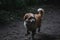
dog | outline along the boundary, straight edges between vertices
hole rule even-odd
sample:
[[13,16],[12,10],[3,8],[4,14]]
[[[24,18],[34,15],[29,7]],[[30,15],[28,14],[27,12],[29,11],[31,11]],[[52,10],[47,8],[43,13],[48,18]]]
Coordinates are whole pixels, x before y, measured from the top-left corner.
[[30,34],[31,31],[32,33],[32,38],[34,38],[35,33],[36,35],[36,30],[38,27],[38,32],[40,32],[41,22],[44,12],[44,9],[40,8],[38,8],[37,11],[38,12],[34,14],[32,13],[27,13],[25,14],[23,20],[24,18],[24,25],[27,30],[27,34],[24,35],[26,36]]

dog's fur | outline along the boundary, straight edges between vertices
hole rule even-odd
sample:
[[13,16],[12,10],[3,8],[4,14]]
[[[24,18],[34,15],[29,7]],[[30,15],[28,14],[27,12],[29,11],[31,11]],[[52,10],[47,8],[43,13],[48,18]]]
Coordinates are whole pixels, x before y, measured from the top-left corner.
[[32,38],[36,32],[37,27],[38,29],[38,33],[40,30],[41,24],[41,20],[44,13],[44,9],[40,8],[38,10],[37,8],[37,13],[33,14],[34,13],[26,13],[24,16],[24,25],[27,29],[27,35],[31,33],[29,31],[33,32],[32,33]]

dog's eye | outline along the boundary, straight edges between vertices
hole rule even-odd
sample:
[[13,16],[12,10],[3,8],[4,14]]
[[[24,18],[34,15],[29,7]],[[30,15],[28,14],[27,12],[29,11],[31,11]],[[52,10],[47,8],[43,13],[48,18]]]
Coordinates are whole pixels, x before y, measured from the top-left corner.
[[31,19],[33,17],[28,18]]
[[30,19],[34,18],[32,17],[28,18]]
[[27,18],[28,17],[24,18],[27,19]]

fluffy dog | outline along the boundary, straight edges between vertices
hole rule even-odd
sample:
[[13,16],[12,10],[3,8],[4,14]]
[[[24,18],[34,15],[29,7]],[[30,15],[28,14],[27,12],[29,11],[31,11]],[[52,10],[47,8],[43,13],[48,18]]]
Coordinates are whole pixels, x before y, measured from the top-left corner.
[[30,34],[30,30],[32,33],[32,38],[33,38],[36,32],[37,27],[38,29],[38,33],[40,30],[41,24],[41,20],[44,13],[44,9],[40,8],[38,10],[37,8],[37,13],[33,14],[34,13],[26,13],[24,16],[24,25],[26,29],[27,27],[27,34],[24,35],[28,36],[26,35]]

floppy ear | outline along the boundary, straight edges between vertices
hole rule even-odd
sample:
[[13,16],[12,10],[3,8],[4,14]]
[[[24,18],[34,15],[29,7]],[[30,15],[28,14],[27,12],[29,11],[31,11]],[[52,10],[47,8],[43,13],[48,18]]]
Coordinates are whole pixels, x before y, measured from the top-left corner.
[[24,15],[23,19],[25,20],[28,16],[29,15]]

